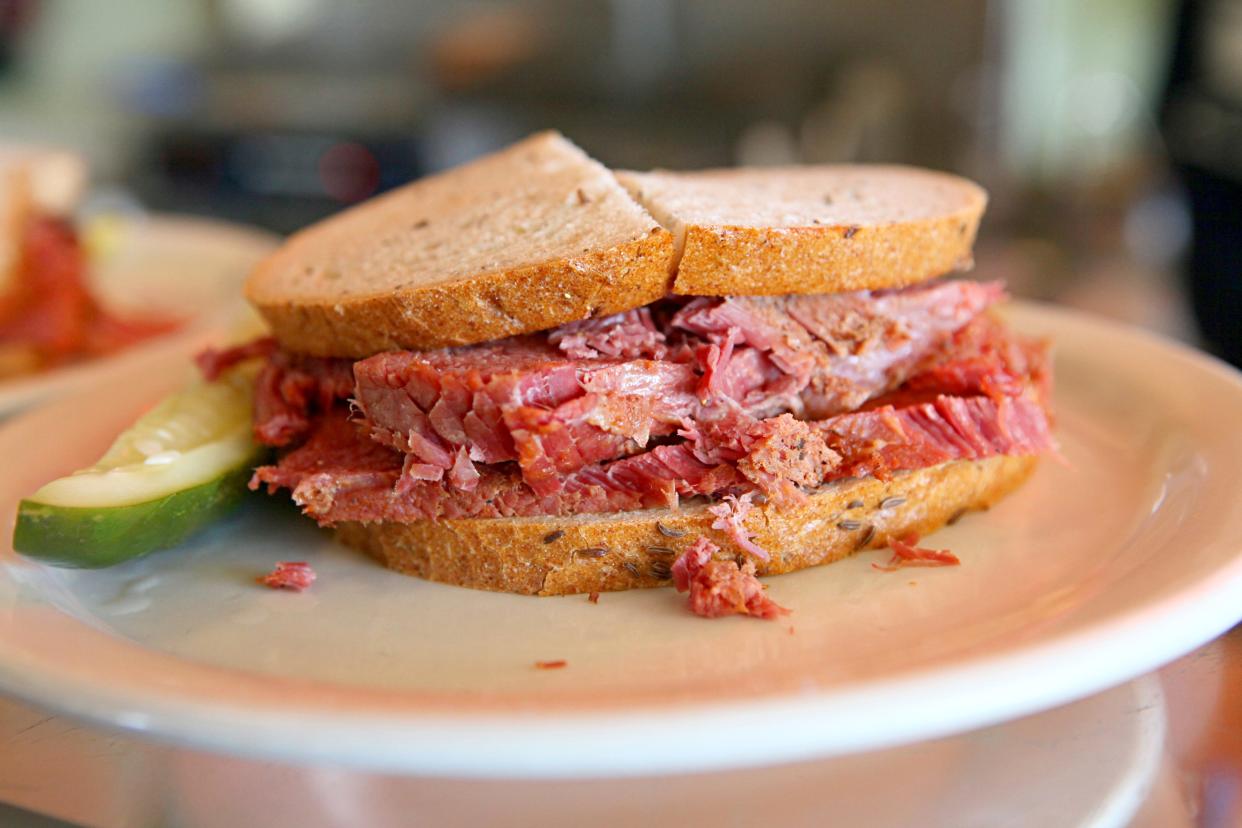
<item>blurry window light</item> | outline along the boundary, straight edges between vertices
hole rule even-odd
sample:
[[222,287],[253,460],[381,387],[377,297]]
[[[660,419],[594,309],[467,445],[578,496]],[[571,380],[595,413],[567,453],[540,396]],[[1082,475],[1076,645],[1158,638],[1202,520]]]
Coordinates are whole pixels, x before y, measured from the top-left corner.
[[259,45],[278,42],[303,34],[311,29],[322,10],[330,4],[324,0],[220,0],[219,5],[221,16],[227,23],[231,31],[240,38],[252,40]]
[[1167,0],[1104,0],[1087,4],[1072,0],[996,0],[1004,24],[1001,28],[1000,147],[1004,163],[1019,176],[1054,182],[1100,173],[1139,150],[1155,130],[1152,114],[1165,51]]
[[1105,71],[1083,77],[1065,90],[1065,105],[1079,128],[1090,135],[1103,136],[1129,129],[1139,111],[1139,90],[1130,78],[1118,72]]

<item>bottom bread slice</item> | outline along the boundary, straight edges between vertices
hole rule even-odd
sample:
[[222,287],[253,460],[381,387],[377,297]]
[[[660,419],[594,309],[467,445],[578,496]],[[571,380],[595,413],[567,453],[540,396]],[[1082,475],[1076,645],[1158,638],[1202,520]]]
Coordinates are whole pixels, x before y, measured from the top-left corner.
[[[334,529],[339,541],[368,553],[393,570],[436,581],[484,590],[543,595],[612,591],[669,584],[672,561],[701,534],[720,546],[723,556],[744,556],[726,534],[710,527],[716,517],[705,510],[709,503],[688,501],[679,508],[571,516],[441,520],[406,523],[341,523]],[[770,504],[754,507],[745,523],[755,542],[772,556],[767,562],[755,559],[759,575],[780,574],[835,561],[862,549],[884,547],[890,538],[912,532],[925,535],[969,511],[987,508],[1022,483],[1036,467],[1037,456],[1000,456],[978,461],[957,461],[892,476],[888,481],[871,478],[842,480],[817,489],[803,505],[779,509]]]

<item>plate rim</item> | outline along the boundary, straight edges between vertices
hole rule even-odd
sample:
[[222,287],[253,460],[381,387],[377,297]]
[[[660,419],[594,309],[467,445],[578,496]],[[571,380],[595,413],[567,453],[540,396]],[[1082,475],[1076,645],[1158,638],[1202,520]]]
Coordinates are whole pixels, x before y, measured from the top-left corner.
[[[816,693],[809,692],[672,707],[562,713],[383,713],[336,710],[328,717],[322,708],[263,710],[236,700],[185,698],[139,686],[60,686],[54,673],[24,674],[0,639],[0,690],[64,714],[178,744],[299,764],[329,762],[378,771],[482,777],[584,777],[715,770],[846,754],[948,735],[1033,713],[1098,692],[1151,671],[1228,630],[1242,615],[1242,545],[1207,573],[1156,601],[1135,605],[1036,643],[967,658],[947,667],[920,668]],[[1023,302],[1007,310],[1037,325],[1083,325],[1165,351],[1230,387],[1242,404],[1242,374],[1217,359],[1151,333],[1078,312]],[[887,727],[876,732],[873,721],[852,723],[847,713],[862,704],[886,710]],[[913,696],[940,700],[933,718],[924,706],[901,703]],[[697,735],[669,746],[668,728]],[[964,686],[989,688],[982,706],[979,694],[961,692]],[[1074,672],[1057,670],[1068,657],[1081,662]],[[1144,647],[1114,646],[1132,640],[1141,629]],[[14,426],[39,415],[38,408],[11,421]]]

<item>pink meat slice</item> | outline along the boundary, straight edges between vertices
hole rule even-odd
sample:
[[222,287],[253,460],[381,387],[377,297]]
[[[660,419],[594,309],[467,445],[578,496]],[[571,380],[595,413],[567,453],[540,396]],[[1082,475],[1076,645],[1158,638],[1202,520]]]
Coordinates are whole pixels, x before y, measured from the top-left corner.
[[548,334],[548,342],[570,357],[584,359],[610,357],[663,359],[668,353],[665,334],[657,329],[648,306],[597,319],[590,319],[563,325]]
[[747,365],[734,370],[748,381],[729,382],[732,395],[753,414],[763,417],[789,410],[804,419],[818,419],[857,408],[872,396],[900,385],[926,354],[1005,295],[1000,283],[945,281],[898,290],[764,297],[701,298],[690,303],[671,318],[673,326],[709,340],[710,345],[698,352],[705,369],[702,391],[723,390],[733,361],[747,358]]
[[542,340],[530,339],[444,352],[393,352],[360,361],[354,367],[357,406],[375,441],[418,457],[420,462],[447,470],[460,460],[458,449],[465,448],[470,461],[484,463],[517,461],[528,484],[542,495],[552,495],[562,487],[564,476],[586,466],[643,450],[651,437],[671,434],[694,407],[694,371],[689,364],[650,360],[572,359]]
[[657,309],[680,340],[668,347],[648,308],[564,326],[545,335],[427,353],[391,352],[355,363],[356,403],[375,440],[417,457],[417,463],[446,471],[461,464],[459,448],[466,448],[470,462],[517,462],[527,483],[541,495],[555,495],[577,469],[644,451],[652,438],[665,438],[680,429],[727,418],[738,409],[756,422],[785,412],[818,418],[852,408],[902,382],[920,359],[1004,294],[999,286],[966,282],[951,282],[902,290],[817,296],[704,299]]
[[[676,506],[682,496],[739,494],[761,488],[732,462],[706,463],[696,457],[688,443],[660,446],[631,457],[585,467],[566,477],[563,488],[545,496],[527,485],[513,463],[482,467],[468,491],[447,480],[403,477],[406,456],[365,437],[340,407],[320,420],[310,440],[272,465],[257,469],[251,485],[290,489],[305,512],[325,525],[341,521],[410,521],[420,519],[554,515],[625,511],[660,506]],[[810,487],[844,477],[870,475],[885,476],[897,470],[913,470],[953,460],[1042,453],[1054,447],[1044,410],[1031,394],[1005,398],[939,396],[930,401],[897,407],[886,405],[810,424],[832,450],[831,458],[807,478],[805,469],[798,470],[798,485]],[[779,478],[781,471],[774,463],[768,470]]]
[[353,391],[353,376],[349,360],[306,357],[276,350],[263,366],[256,380],[253,407],[253,429],[257,442],[272,446],[285,446],[307,437],[315,414],[328,410],[338,401],[348,399]]

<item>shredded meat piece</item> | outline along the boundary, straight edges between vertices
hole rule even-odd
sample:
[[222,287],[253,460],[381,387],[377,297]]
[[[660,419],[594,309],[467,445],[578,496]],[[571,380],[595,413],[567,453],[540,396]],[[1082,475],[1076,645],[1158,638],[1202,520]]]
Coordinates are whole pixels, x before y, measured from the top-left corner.
[[644,307],[597,319],[591,319],[565,324],[549,333],[548,341],[570,357],[589,359],[601,357],[611,357],[663,359],[669,351],[665,346],[665,335],[658,331],[652,320],[650,308]]
[[565,668],[568,664],[567,660],[536,661],[534,665],[537,669],[548,670]]
[[259,358],[269,358],[277,349],[277,341],[271,337],[263,337],[243,344],[222,349],[209,347],[195,356],[195,362],[206,381],[213,381],[235,366],[250,359]]
[[935,567],[960,565],[960,559],[948,550],[936,550],[918,547],[918,536],[910,532],[901,538],[890,540],[890,547],[894,553],[889,562],[884,565],[873,563],[873,568],[887,573],[907,567]]
[[300,592],[309,588],[317,578],[316,574],[307,562],[282,562],[277,563],[273,571],[256,579],[258,583],[273,589],[280,589]]
[[714,554],[719,551],[719,547],[712,543],[705,537],[699,536],[675,561],[671,568],[671,573],[674,586],[678,592],[685,592],[689,590],[692,579],[700,571],[712,560]]
[[271,354],[256,379],[254,405],[253,428],[257,442],[270,446],[286,446],[300,441],[308,435],[315,416],[329,410],[335,402],[348,399],[353,392],[353,377],[350,360],[306,357],[278,350]]
[[712,528],[725,532],[735,545],[756,557],[766,561],[771,558],[767,552],[752,541],[753,534],[745,526],[745,519],[753,507],[753,492],[748,492],[740,496],[726,495],[721,503],[708,507],[708,511],[717,517],[712,524]]
[[898,386],[926,354],[1005,295],[1000,284],[947,280],[899,290],[863,291],[826,295],[708,298],[695,299],[673,316],[672,325],[704,338],[714,346],[696,349],[696,355],[704,372],[706,391],[730,385],[716,378],[729,374],[732,362],[757,350],[777,372],[765,373],[757,362],[745,371],[761,384],[751,386],[739,400],[758,416],[770,416],[785,410],[813,420],[856,408],[870,397]]
[[705,463],[731,462],[745,478],[783,505],[796,505],[805,501],[804,489],[812,489],[823,483],[840,463],[841,458],[827,443],[824,432],[814,425],[785,414],[764,420],[757,420],[734,406],[722,407],[717,416],[705,417],[695,423],[687,422],[678,434],[689,442],[696,457]]
[[770,620],[789,614],[790,610],[779,605],[768,597],[761,582],[757,579],[754,561],[748,561],[740,567],[735,561],[720,561],[712,557],[721,550],[701,535],[677,560],[672,567],[674,584],[678,592],[688,592],[688,606],[694,614],[708,618],[739,614]]

